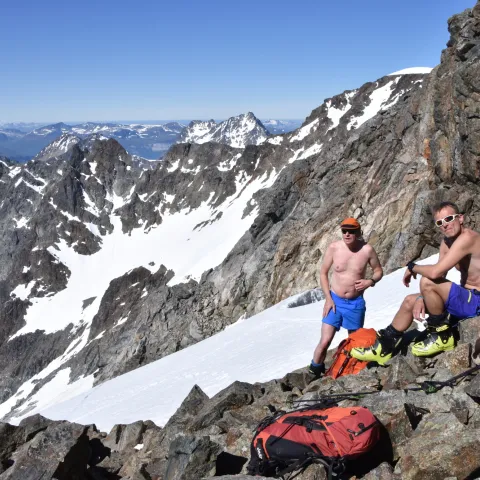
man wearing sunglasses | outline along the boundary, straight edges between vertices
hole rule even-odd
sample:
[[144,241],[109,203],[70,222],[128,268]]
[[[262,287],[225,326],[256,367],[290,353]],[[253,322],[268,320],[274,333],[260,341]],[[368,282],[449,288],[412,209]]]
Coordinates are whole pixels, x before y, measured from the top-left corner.
[[[383,271],[375,250],[362,239],[360,223],[354,218],[347,218],[341,222],[342,240],[331,243],[325,253],[320,273],[320,283],[325,296],[321,334],[320,340],[315,350],[309,371],[319,378],[325,371],[324,362],[327,350],[336,332],[342,327],[351,332],[363,327],[366,309],[363,294],[366,289],[374,286],[383,277]],[[372,278],[364,279],[368,264],[373,269]],[[329,284],[328,272],[333,266],[333,273]]]
[[[352,349],[351,355],[359,360],[374,361],[382,365],[390,359],[402,338],[403,332],[407,330],[414,319],[421,320],[425,313],[429,313],[427,338],[412,345],[412,353],[417,356],[430,356],[443,351],[452,350],[455,346],[455,338],[452,328],[459,320],[480,315],[480,234],[464,226],[464,219],[457,206],[450,202],[443,202],[431,208],[435,224],[443,236],[439,252],[439,259],[436,265],[419,265],[409,261],[403,279],[404,286],[409,287],[412,276],[421,275],[420,294],[407,295],[390,326],[377,332],[377,341],[373,347]],[[444,279],[447,272],[454,267],[461,272],[461,286]]]

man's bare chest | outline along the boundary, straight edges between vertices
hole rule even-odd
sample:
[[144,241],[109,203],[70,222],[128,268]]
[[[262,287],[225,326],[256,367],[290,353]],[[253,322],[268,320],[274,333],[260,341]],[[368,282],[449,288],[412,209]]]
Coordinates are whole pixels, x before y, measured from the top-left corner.
[[339,273],[347,272],[356,273],[362,273],[365,269],[368,259],[362,251],[357,253],[349,254],[342,254],[334,256],[333,263],[333,268],[334,272]]

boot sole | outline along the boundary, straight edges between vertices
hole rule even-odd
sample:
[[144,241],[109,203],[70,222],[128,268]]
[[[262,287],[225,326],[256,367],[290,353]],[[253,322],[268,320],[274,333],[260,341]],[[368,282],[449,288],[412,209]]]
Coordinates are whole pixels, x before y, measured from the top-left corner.
[[451,346],[453,347],[448,347],[444,349],[436,351],[437,352],[421,352],[415,353],[413,349],[412,350],[412,354],[417,357],[428,357],[436,355],[443,352],[451,351],[455,349],[455,346]]
[[373,362],[377,363],[382,366],[384,366],[392,357],[389,358],[385,360],[381,361],[377,359],[370,359],[360,358],[352,356],[354,358],[360,361],[363,361],[368,363]]

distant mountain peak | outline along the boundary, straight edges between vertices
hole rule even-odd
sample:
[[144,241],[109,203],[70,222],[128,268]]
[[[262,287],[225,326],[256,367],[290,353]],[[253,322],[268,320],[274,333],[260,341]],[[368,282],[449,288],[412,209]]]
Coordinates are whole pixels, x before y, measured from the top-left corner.
[[81,142],[81,139],[77,136],[70,133],[64,133],[56,139],[39,152],[34,158],[34,160],[42,161],[53,157],[57,157],[64,154],[75,145]]
[[200,144],[209,142],[222,143],[237,148],[243,148],[247,145],[257,145],[264,142],[268,136],[268,131],[259,119],[251,112],[247,112],[230,118],[217,124],[214,120],[202,121],[197,120],[192,122],[184,129],[179,138],[178,143],[195,143]]

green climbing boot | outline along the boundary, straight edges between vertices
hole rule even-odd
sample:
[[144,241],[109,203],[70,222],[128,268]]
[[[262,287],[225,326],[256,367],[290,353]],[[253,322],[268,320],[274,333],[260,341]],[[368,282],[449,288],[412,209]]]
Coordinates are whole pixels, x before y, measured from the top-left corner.
[[449,325],[444,325],[430,329],[430,331],[425,339],[412,345],[412,354],[421,357],[429,357],[445,351],[452,351],[455,347],[455,337],[453,332]]

